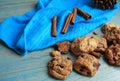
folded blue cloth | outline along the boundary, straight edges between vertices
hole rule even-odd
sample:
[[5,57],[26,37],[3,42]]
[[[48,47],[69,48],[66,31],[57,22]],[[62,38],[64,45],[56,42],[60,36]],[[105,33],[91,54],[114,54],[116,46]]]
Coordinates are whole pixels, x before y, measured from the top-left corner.
[[[92,31],[101,25],[107,22],[115,13],[118,9],[118,5],[114,5],[116,6],[112,9],[106,10],[100,10],[93,7],[93,4],[91,0],[50,0],[39,0],[36,8],[27,13],[22,16],[16,16],[8,18],[0,24],[0,39],[5,42],[8,47],[16,51],[18,54],[23,55],[27,54],[30,50],[31,51],[37,50],[49,47],[53,45],[57,42],[65,41],[66,40],[73,41],[75,38],[84,36],[88,33]],[[80,16],[78,16],[76,17],[76,21],[74,25],[70,25],[66,34],[61,34],[61,30],[62,30],[64,23],[68,14],[72,12],[74,7],[77,7],[86,12],[92,15],[92,19],[90,20],[86,20]],[[52,23],[51,21],[54,15],[58,17],[57,24],[57,37],[52,37],[51,34],[51,29]]]

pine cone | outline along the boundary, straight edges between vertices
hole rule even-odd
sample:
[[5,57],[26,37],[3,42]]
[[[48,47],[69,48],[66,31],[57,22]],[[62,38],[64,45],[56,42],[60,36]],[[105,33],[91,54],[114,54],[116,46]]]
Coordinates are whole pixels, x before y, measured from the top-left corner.
[[94,6],[101,9],[110,9],[114,7],[114,6],[117,2],[117,0],[93,0]]

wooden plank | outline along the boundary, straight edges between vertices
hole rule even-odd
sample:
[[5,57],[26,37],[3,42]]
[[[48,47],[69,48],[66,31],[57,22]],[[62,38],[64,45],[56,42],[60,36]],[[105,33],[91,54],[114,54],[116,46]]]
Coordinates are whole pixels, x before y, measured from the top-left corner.
[[[23,57],[20,56],[15,53],[15,52],[8,48],[7,47],[4,43],[0,41],[0,81],[55,81],[57,80],[53,78],[48,75],[47,66],[48,62],[51,58],[49,54],[53,49],[54,48],[49,48],[42,50],[32,52],[27,55]],[[105,63],[105,61],[101,58],[100,60],[101,66],[97,73],[94,77],[87,77],[80,75],[73,71],[70,76],[65,80],[67,81],[119,81],[120,77],[120,69],[119,67],[109,66],[109,65]],[[13,15],[21,15],[28,11],[32,9],[34,7],[31,5],[35,5],[37,1],[38,0],[0,0],[0,21],[2,21],[6,18]],[[110,21],[120,25],[120,9],[116,14]],[[73,59],[73,61],[76,59],[74,55],[70,54],[65,55]],[[100,37],[102,35],[99,28],[94,31],[99,32]],[[91,32],[89,35],[93,35]],[[15,13],[16,12],[18,13]]]
[[17,16],[15,15],[19,16],[17,15],[22,15],[27,12],[34,8],[36,6],[37,2],[37,0],[16,0],[18,1],[14,0],[0,0],[0,22],[7,18],[11,16]]

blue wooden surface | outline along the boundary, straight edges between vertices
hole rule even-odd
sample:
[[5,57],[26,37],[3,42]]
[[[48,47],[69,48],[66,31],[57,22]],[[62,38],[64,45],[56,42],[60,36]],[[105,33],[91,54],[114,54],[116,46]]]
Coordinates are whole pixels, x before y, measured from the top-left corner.
[[[49,48],[42,50],[32,52],[25,56],[24,57],[22,56],[17,55],[15,52],[8,48],[7,47],[1,40],[0,43],[0,81],[55,81],[57,80],[53,78],[48,75],[47,66],[48,62],[51,58],[49,54],[53,49],[54,48]],[[105,63],[105,62],[101,57],[100,61],[101,65],[100,68],[97,73],[94,77],[87,77],[80,75],[73,71],[70,76],[65,80],[68,81],[120,81],[120,67],[110,66],[109,65]],[[17,15],[21,15],[33,8],[37,2],[37,0],[0,0],[0,22],[4,20],[6,18],[10,16]],[[111,22],[115,23],[120,25],[120,9],[112,18],[110,21]],[[74,55],[70,54],[65,55],[69,57],[74,61],[75,59]],[[99,28],[95,30],[95,31],[99,33],[100,37],[102,35]],[[91,33],[87,35],[92,35],[92,33]],[[119,3],[120,5],[120,0]]]

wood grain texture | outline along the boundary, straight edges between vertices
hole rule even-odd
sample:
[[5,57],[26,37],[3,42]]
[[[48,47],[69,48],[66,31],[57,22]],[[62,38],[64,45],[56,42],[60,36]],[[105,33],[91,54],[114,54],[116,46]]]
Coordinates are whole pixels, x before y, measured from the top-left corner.
[[[30,52],[28,55],[24,56],[20,56],[15,53],[15,52],[10,49],[1,41],[0,42],[0,81],[57,81],[57,80],[48,75],[47,67],[48,61],[51,59],[50,52],[54,49],[52,48],[53,47],[42,50],[34,51],[35,52]],[[80,75],[73,71],[71,74],[65,81],[120,81],[120,67],[111,66],[109,65],[101,58],[100,60],[101,66],[97,73],[94,77],[87,77]],[[21,15],[30,10],[34,7],[37,2],[37,0],[0,0],[0,21],[2,21],[6,18],[15,15]],[[120,25],[120,9],[110,21]],[[71,54],[67,54],[66,56],[70,57],[73,61],[77,58],[75,56]],[[95,30],[101,37],[102,35],[102,33],[101,33],[99,28]],[[94,35],[91,33],[87,35]],[[120,5],[120,0],[118,0],[119,2]]]
[[28,11],[29,11],[36,6],[37,2],[37,0],[0,0],[0,22],[7,18],[7,17],[14,16],[19,16],[27,12]]

